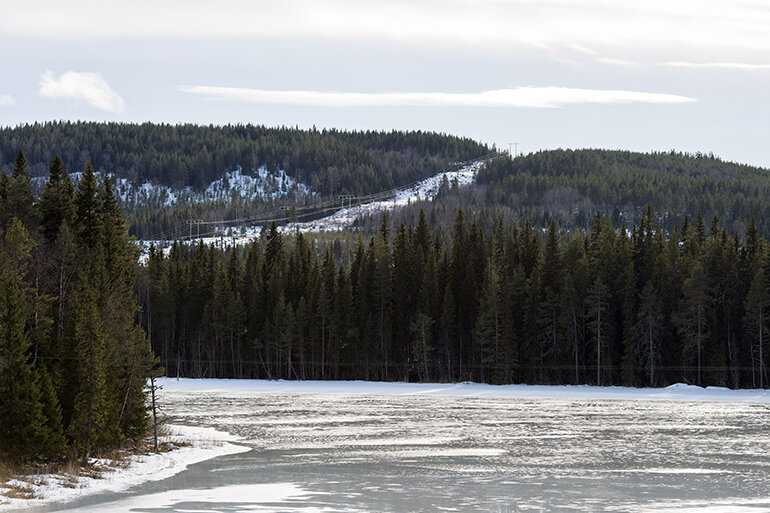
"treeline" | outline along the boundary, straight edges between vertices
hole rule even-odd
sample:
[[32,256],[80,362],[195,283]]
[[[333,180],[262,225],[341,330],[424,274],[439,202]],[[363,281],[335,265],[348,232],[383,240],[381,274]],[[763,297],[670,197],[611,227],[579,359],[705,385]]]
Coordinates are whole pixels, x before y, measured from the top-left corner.
[[33,195],[27,161],[21,151],[17,153],[11,175],[0,173],[0,457],[2,461],[42,463],[62,457],[86,457],[103,448],[111,448],[145,434],[147,419],[144,385],[154,362],[146,336],[136,321],[138,305],[134,290],[137,250],[128,240],[127,230],[109,179],[97,183],[93,168],[88,164],[76,189],[72,184],[61,159],[53,158],[44,191],[38,199]]
[[509,209],[521,218],[528,217],[537,225],[547,226],[551,218],[557,218],[562,226],[588,228],[594,213],[600,211],[611,217],[616,225],[638,223],[648,202],[655,206],[663,229],[670,231],[677,225],[681,226],[686,215],[692,219],[700,211],[707,220],[715,215],[729,223],[728,231],[744,232],[753,216],[761,235],[770,236],[770,205],[768,201],[770,170],[722,161],[712,155],[675,153],[645,153],[587,149],[542,151],[513,159],[501,158],[490,162],[478,175],[478,184],[486,186],[485,202],[499,208]]
[[33,176],[44,176],[53,155],[60,155],[67,170],[83,170],[89,162],[99,171],[109,172],[138,184],[149,182],[178,187],[191,186],[199,191],[238,165],[248,171],[263,166],[274,173],[281,168],[297,181],[304,182],[319,194],[370,194],[419,180],[433,174],[453,160],[467,160],[488,152],[488,147],[470,139],[428,132],[307,130],[246,125],[215,126],[78,122],[47,122],[0,129],[0,168],[10,166],[18,150],[24,148]]
[[173,244],[167,256],[153,248],[138,285],[145,323],[154,350],[171,376],[436,381],[472,380],[493,383],[581,384],[663,386],[676,382],[737,387],[764,387],[767,383],[765,359],[770,301],[770,248],[752,220],[744,234],[729,234],[715,217],[707,226],[701,216],[666,235],[648,205],[642,219],[630,229],[613,226],[609,218],[596,213],[588,231],[560,232],[554,220],[545,233],[529,224],[507,225],[501,219],[488,235],[459,209],[450,235],[430,227],[422,211],[415,225],[401,223],[392,234],[385,215],[378,235],[356,245],[346,265],[340,265],[328,250],[320,255],[304,235],[282,236],[274,226],[248,247],[223,253],[211,246]]

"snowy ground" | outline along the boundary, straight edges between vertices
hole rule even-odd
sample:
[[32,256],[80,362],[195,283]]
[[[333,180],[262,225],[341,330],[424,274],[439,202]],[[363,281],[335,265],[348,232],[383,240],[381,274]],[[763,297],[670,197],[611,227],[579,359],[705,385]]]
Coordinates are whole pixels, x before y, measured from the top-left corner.
[[428,178],[410,187],[396,191],[394,197],[386,200],[370,202],[348,208],[343,208],[331,215],[318,220],[302,223],[291,223],[281,228],[285,231],[290,232],[297,230],[303,232],[334,231],[352,226],[357,219],[380,212],[402,207],[414,202],[426,200],[431,202],[438,193],[441,184],[445,177],[450,185],[455,182],[462,187],[474,182],[477,171],[484,162],[476,162],[455,171],[443,172]]
[[[415,202],[425,200],[431,201],[437,194],[440,186],[445,178],[450,185],[454,183],[462,187],[472,183],[483,161],[478,161],[457,170],[442,172],[419,182],[412,186],[397,190],[391,199],[367,202],[347,208],[341,208],[331,215],[313,221],[290,223],[280,226],[279,231],[283,233],[336,231],[353,226],[357,219],[380,212],[402,207]],[[207,245],[215,244],[224,247],[247,244],[260,235],[262,224],[252,226],[236,227],[223,229],[221,234],[199,238]],[[170,242],[171,241],[140,241],[142,248],[141,262],[146,261],[149,246],[151,242],[168,253]],[[197,228],[193,226],[193,234]],[[306,194],[309,190],[302,189]],[[200,239],[194,239],[195,244]],[[296,186],[292,181],[291,186]],[[235,183],[241,183],[233,179]]]
[[271,380],[203,379],[182,379],[164,378],[157,381],[163,386],[164,393],[179,392],[214,392],[292,394],[341,394],[364,395],[422,395],[515,398],[542,398],[588,400],[596,399],[690,401],[718,401],[770,403],[770,390],[734,390],[718,387],[700,387],[678,383],[665,388],[642,388],[620,387],[511,385],[491,385],[467,382],[443,384],[423,383],[348,381],[293,381]]
[[[125,178],[121,178],[109,173],[113,186],[122,205],[131,207],[144,206],[166,207],[182,203],[190,205],[221,201],[230,201],[234,195],[247,200],[281,198],[293,193],[303,196],[314,195],[306,184],[296,181],[283,170],[272,173],[263,166],[256,169],[244,170],[240,165],[234,169],[224,172],[222,178],[215,180],[202,192],[195,191],[189,186],[174,189],[169,186],[147,182],[138,185]],[[47,177],[33,177],[32,181],[33,187],[39,194],[44,187]],[[83,175],[82,171],[68,174],[73,183],[77,184]],[[102,174],[97,171],[97,176]]]
[[163,379],[160,401],[175,424],[227,431],[252,451],[209,459],[167,479],[150,482],[119,493],[104,494],[34,511],[105,512],[345,512],[467,512],[580,511],[643,512],[704,511],[711,513],[770,512],[770,434],[768,427],[770,395],[767,391],[738,391],[677,385],[662,389],[603,387],[490,386],[470,383],[432,384]]
[[[249,451],[248,447],[229,443],[238,440],[235,436],[209,428],[169,425],[165,430],[170,434],[161,437],[161,441],[177,445],[176,449],[158,454],[150,454],[133,456],[115,466],[115,462],[95,459],[91,461],[105,469],[96,477],[57,475],[47,475],[25,476],[5,484],[14,484],[34,494],[35,499],[10,499],[0,494],[0,511],[25,509],[36,506],[63,504],[83,497],[106,492],[120,492],[142,483],[165,479],[183,471],[190,465],[212,458]],[[0,493],[9,490],[0,483]]]

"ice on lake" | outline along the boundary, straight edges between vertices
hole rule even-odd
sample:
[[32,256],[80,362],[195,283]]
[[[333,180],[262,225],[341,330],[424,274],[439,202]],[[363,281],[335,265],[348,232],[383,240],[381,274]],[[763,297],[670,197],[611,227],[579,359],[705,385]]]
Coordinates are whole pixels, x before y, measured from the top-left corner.
[[567,511],[661,512],[665,511],[770,512],[770,405],[758,402],[622,399],[434,395],[418,393],[314,393],[307,387],[294,389],[289,385],[267,390],[223,390],[167,389],[162,395],[165,411],[174,423],[213,428],[236,435],[253,450],[196,464],[172,478],[139,486],[125,493],[103,495],[38,511],[171,512],[482,512]]

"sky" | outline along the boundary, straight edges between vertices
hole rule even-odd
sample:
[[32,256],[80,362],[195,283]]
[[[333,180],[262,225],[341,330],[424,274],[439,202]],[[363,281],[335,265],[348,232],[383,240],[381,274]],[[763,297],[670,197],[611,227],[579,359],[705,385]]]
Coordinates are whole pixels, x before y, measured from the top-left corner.
[[142,0],[105,2],[101,0],[3,0],[0,19],[0,126],[51,120],[79,120],[216,124],[241,123],[308,128],[428,130],[470,137],[505,150],[515,147],[519,153],[558,148],[597,148],[714,153],[723,159],[770,167],[770,100],[770,2],[757,0],[582,0],[220,0]]

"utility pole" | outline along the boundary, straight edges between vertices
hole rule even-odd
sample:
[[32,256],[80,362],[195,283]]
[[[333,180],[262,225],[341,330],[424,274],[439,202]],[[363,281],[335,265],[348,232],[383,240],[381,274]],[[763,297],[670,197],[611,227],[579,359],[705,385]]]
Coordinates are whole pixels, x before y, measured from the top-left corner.
[[193,224],[197,224],[197,238],[200,238],[200,224],[204,221],[201,219],[188,219],[187,221],[189,225],[189,240],[192,240],[192,226]]
[[341,204],[342,208],[345,208],[345,201],[347,200],[348,204],[348,208],[352,208],[352,202],[356,197],[357,196],[353,195],[347,194],[349,195],[339,195],[337,199],[341,200]]
[[[518,154],[518,144],[520,143],[514,142],[510,143],[509,144],[509,155],[510,155],[514,158],[516,158]],[[512,152],[512,146],[516,150]]]
[[153,421],[154,449],[155,453],[158,453],[158,438],[157,415],[156,394],[155,375],[150,375],[151,389],[152,407]]

